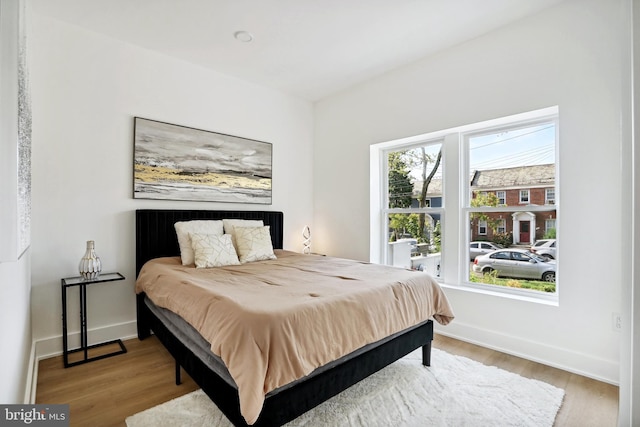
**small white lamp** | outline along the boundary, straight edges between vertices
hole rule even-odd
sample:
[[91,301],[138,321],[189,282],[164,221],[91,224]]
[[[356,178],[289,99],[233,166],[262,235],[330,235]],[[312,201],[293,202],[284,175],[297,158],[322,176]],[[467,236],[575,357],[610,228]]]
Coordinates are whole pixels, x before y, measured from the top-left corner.
[[302,253],[305,254],[310,254],[311,252],[311,234],[309,226],[308,225],[303,228],[302,234],[303,238],[303,248]]

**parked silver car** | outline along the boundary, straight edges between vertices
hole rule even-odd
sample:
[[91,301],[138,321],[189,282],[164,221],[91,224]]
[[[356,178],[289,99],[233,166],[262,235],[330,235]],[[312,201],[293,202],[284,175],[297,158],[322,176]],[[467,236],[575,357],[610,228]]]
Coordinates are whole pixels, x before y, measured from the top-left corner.
[[500,249],[484,255],[477,256],[474,261],[473,266],[473,271],[477,273],[489,273],[496,270],[498,276],[539,280],[550,282],[555,282],[556,272],[556,262],[542,257],[528,251],[520,249]]
[[533,246],[531,247],[530,251],[538,255],[551,259],[557,259],[556,250],[556,239],[542,239],[544,240],[539,240],[535,242]]
[[473,261],[478,255],[482,255],[498,249],[503,249],[503,246],[491,242],[481,241],[472,241],[470,244],[470,260]]

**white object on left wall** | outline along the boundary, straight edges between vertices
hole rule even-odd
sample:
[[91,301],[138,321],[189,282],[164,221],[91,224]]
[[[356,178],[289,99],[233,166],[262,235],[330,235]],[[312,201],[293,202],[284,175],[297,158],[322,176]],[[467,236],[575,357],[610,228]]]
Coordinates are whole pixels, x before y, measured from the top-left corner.
[[21,0],[0,0],[0,185],[0,258],[0,262],[17,261],[30,245],[31,189],[31,109],[26,47],[25,2]]

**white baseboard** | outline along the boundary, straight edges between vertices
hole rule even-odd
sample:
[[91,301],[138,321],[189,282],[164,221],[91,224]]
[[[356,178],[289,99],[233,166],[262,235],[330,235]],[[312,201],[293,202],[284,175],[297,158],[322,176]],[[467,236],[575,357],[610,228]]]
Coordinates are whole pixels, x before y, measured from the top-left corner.
[[[27,376],[27,381],[24,399],[24,403],[29,404],[35,403],[38,373],[38,364],[40,360],[60,355],[63,353],[62,335],[51,337],[33,341],[29,361],[29,366]],[[137,321],[132,321],[88,330],[88,339],[89,345],[96,343],[118,339],[126,340],[137,337]],[[80,342],[80,332],[73,332],[68,334],[69,347],[74,348],[78,347]]]
[[456,322],[443,327],[435,324],[435,332],[439,334],[522,358],[617,386],[619,385],[620,366],[617,362],[594,357],[588,354],[573,351],[513,336],[478,328],[472,325]]
[[[89,345],[116,339],[129,339],[137,336],[137,324],[135,320],[123,323],[117,324],[97,328],[89,329],[87,334]],[[63,350],[62,339],[61,335],[51,337],[42,339],[36,341],[36,357],[38,361],[44,359],[62,354]],[[68,342],[69,348],[77,348],[80,344],[80,332],[68,332]]]

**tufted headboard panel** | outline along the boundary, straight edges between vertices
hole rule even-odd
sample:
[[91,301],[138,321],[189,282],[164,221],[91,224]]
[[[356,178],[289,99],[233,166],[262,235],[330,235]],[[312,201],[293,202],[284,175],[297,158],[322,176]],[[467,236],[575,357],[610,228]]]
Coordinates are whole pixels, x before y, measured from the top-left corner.
[[198,220],[243,219],[252,220],[261,220],[270,227],[272,242],[274,249],[283,249],[283,213],[271,211],[193,210],[172,210],[142,209],[136,211],[136,277],[142,267],[148,260],[159,257],[176,256],[180,254],[174,223],[179,221]]

